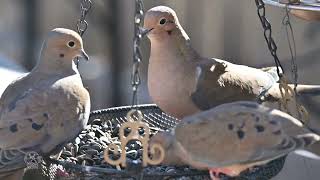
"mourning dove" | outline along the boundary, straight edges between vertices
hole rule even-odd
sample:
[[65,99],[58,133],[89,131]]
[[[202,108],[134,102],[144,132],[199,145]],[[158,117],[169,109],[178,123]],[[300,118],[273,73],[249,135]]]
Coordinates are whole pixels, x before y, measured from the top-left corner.
[[[251,167],[264,164],[270,161],[283,156],[295,150],[307,147],[320,139],[318,135],[313,133],[298,120],[283,112],[275,109],[272,109],[254,102],[244,101],[224,104],[209,110],[184,118],[171,132],[159,133],[152,137],[151,143],[159,143],[164,147],[166,154],[164,161],[168,164],[181,164],[183,162],[195,168],[202,169],[209,169],[212,178],[218,177],[220,172],[230,176],[237,176],[242,172]],[[177,159],[177,163],[172,160]]]
[[83,86],[82,81],[79,73],[73,61],[76,57],[81,57],[88,60],[88,56],[84,51],[81,37],[75,32],[71,30],[60,28],[56,28],[49,33],[47,38],[43,44],[39,60],[35,68],[28,74],[10,84],[1,97],[0,102],[0,176],[4,179],[9,179],[9,175],[12,179],[17,179],[21,178],[21,172],[25,166],[24,158],[26,153],[33,151],[43,156],[46,156],[61,150],[65,144],[73,139],[83,130],[87,123],[90,111],[90,99],[88,91]]
[[[241,65],[234,64],[226,61],[214,58],[204,58],[195,51],[191,45],[190,39],[180,24],[175,12],[171,8],[164,6],[157,6],[147,11],[144,20],[144,29],[151,42],[151,48],[148,71],[148,87],[151,98],[161,109],[167,113],[180,119],[187,116],[216,106],[225,103],[241,100],[257,100],[263,95],[267,96],[264,100],[270,102],[278,102],[282,97],[280,93],[279,88],[277,72],[275,68],[259,69]],[[314,86],[298,85],[297,92],[302,96],[306,94],[315,95],[320,95],[320,86]]]

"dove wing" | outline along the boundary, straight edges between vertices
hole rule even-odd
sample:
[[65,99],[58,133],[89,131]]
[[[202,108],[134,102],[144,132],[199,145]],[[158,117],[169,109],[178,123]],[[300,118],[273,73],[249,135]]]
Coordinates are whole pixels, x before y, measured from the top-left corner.
[[[8,94],[4,94],[2,98],[0,126],[0,172],[5,172],[25,166],[23,160],[24,156],[24,152],[33,151],[44,153],[48,153],[60,148],[68,141],[74,138],[82,129],[86,123],[89,116],[90,106],[90,101],[88,92],[82,86],[70,85],[78,80],[69,77],[61,80],[51,82],[45,86],[29,88],[19,93],[13,98]],[[13,83],[11,86],[7,88],[7,92],[13,92],[16,87]]]
[[[36,83],[41,85],[40,86],[29,88],[7,101],[5,95],[1,100],[6,103],[2,104],[0,124],[0,148],[5,149],[22,149],[36,146],[48,140],[53,136],[57,137],[63,134],[63,130],[69,131],[73,136],[73,129],[69,129],[74,124],[80,128],[85,125],[81,122],[89,117],[90,101],[88,92],[81,85],[77,86],[73,84],[77,80],[72,77],[68,77],[60,80],[46,81],[48,84]],[[8,87],[8,91],[12,90],[15,86]]]
[[[252,106],[260,106],[257,104],[248,102],[243,105],[234,107],[230,104],[219,106],[219,108],[204,112],[197,115],[186,118],[175,128],[175,139],[188,155],[189,161],[205,164],[208,167],[222,167],[237,164],[249,164],[262,161],[270,161],[286,154],[298,148],[301,148],[311,143],[313,138],[303,131],[298,122],[291,122],[291,119],[280,119],[287,116],[277,116],[271,117],[265,112],[261,112]],[[250,108],[251,105],[254,109]]]
[[271,73],[258,69],[242,65],[238,65],[227,62],[222,60],[216,59],[207,59],[201,61],[197,67],[196,85],[195,90],[192,94],[191,97],[193,101],[200,109],[205,110],[218,105],[235,101],[244,100],[255,100],[261,93],[265,92],[275,84],[277,80]]

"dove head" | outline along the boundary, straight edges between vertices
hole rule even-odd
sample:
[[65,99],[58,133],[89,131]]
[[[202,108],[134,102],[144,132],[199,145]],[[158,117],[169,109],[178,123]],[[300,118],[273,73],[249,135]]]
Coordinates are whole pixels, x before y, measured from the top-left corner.
[[174,10],[168,7],[164,6],[158,6],[152,8],[146,12],[144,20],[144,27],[147,32],[148,37],[152,40],[153,39],[164,40],[169,38],[177,34],[182,33],[182,35],[187,36],[184,31],[180,25],[176,14]]
[[82,39],[79,34],[72,30],[61,28],[56,28],[49,32],[48,36],[44,43],[42,48],[41,57],[39,63],[41,65],[51,65],[52,68],[55,65],[59,67],[59,68],[65,65],[71,65],[74,59],[77,57],[83,58],[87,60],[89,59],[88,55],[85,52],[83,48],[83,44]]

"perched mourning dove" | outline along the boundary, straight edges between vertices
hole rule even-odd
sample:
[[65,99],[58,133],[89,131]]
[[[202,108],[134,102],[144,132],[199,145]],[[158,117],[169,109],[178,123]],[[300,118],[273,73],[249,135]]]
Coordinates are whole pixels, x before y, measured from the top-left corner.
[[[272,102],[277,102],[282,97],[279,90],[278,78],[275,68],[259,69],[241,65],[233,64],[226,61],[213,58],[205,58],[200,55],[192,48],[190,40],[188,36],[180,24],[175,12],[171,8],[163,6],[157,6],[147,11],[144,21],[144,29],[148,36],[151,42],[151,48],[148,72],[148,86],[150,95],[155,103],[165,112],[180,119],[200,111],[206,110],[221,104],[241,100],[256,100],[264,94],[267,98],[263,99]],[[307,94],[316,95],[320,95],[320,86],[314,86],[298,85],[297,92],[301,95]]]
[[9,85],[1,97],[0,102],[0,176],[4,179],[17,179],[21,178],[21,173],[26,165],[24,161],[25,154],[32,151],[36,152],[43,156],[46,156],[61,150],[65,144],[75,138],[84,128],[89,117],[90,109],[90,99],[88,91],[84,88],[78,71],[73,61],[77,57],[82,57],[88,60],[88,56],[84,51],[81,37],[75,32],[71,30],[58,28],[51,31],[44,43],[42,49],[38,63],[32,71],[23,77],[15,81]]
[[152,137],[151,143],[159,143],[164,147],[166,154],[164,162],[168,164],[180,164],[183,162],[195,168],[202,169],[209,169],[212,177],[218,177],[220,172],[230,176],[237,176],[243,171],[251,167],[264,164],[270,161],[285,155],[295,150],[307,147],[315,142],[320,140],[320,137],[309,130],[298,120],[287,114],[281,111],[274,109],[248,101],[237,101],[237,102],[220,105],[212,109],[185,118],[170,132],[159,133]]

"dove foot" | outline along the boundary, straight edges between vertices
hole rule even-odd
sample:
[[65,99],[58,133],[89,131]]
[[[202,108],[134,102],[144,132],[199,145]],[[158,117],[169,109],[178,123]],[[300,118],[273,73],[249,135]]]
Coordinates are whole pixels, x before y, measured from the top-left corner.
[[223,174],[224,175],[232,174],[232,171],[228,169],[222,168],[211,168],[213,169],[209,169],[210,178],[213,180],[220,180],[220,178]]

